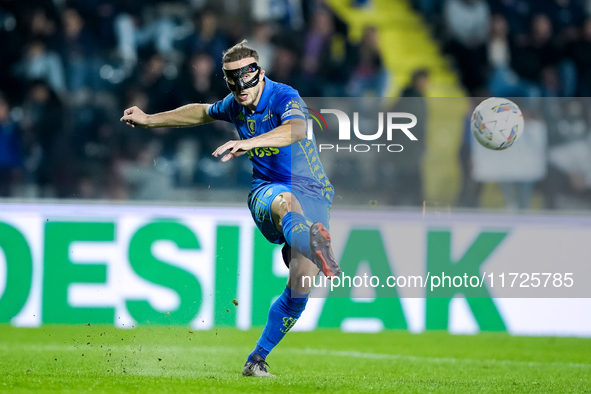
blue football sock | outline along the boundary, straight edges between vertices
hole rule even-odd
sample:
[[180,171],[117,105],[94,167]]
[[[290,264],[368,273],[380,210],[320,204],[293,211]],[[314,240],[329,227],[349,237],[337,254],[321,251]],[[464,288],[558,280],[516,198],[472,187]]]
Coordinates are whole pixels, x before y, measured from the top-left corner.
[[305,308],[309,294],[300,294],[287,287],[279,298],[275,301],[271,307],[266,325],[256,347],[248,357],[248,361],[252,361],[252,355],[258,352],[264,359],[275,346],[276,346],[296,322]]
[[289,212],[283,216],[282,221],[283,233],[287,243],[294,249],[305,257],[313,261],[314,261],[313,255],[310,246],[310,236],[309,234],[310,228],[307,224],[303,215],[296,212]]

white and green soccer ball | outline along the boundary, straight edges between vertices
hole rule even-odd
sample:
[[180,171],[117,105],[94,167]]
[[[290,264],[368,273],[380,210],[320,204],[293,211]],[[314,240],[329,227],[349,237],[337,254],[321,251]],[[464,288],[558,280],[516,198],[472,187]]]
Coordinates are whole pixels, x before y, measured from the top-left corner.
[[473,113],[471,120],[471,130],[477,141],[486,148],[493,150],[503,150],[508,148],[514,144],[523,134],[524,126],[524,119],[520,108],[513,102],[507,99],[494,97],[485,100],[477,106]]

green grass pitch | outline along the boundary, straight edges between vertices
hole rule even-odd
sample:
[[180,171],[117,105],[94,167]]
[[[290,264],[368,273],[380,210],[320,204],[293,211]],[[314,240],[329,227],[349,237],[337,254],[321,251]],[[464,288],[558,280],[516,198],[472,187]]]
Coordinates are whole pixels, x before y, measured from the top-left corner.
[[591,393],[591,339],[534,337],[512,337],[507,334],[485,333],[474,336],[456,336],[443,332],[429,332],[419,335],[389,330],[378,334],[345,334],[335,330],[320,330],[313,332],[291,332],[267,359],[277,379],[243,378],[240,373],[245,360],[261,330],[240,331],[231,329],[199,331],[176,327],[148,327],[124,330],[106,326],[45,326],[34,329],[13,328],[7,325],[0,325],[0,392],[54,392],[67,393],[82,392],[129,393],[273,392],[288,393],[331,392],[463,393],[505,393]]

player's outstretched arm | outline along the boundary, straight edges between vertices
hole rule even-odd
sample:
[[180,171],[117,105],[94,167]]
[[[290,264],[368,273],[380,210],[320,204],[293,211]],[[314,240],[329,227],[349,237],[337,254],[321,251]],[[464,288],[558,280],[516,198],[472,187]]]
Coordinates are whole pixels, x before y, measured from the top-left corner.
[[232,140],[217,148],[211,155],[218,157],[228,150],[230,152],[222,157],[222,162],[225,162],[233,158],[241,155],[254,148],[265,147],[269,148],[274,147],[278,148],[288,146],[304,139],[306,135],[306,122],[301,119],[293,119],[285,122],[278,127],[268,132],[252,138],[243,140]]
[[133,127],[138,126],[145,128],[180,127],[194,126],[212,122],[215,120],[208,113],[209,104],[189,104],[173,110],[150,115],[146,114],[139,108],[135,106],[124,110],[124,116],[119,120]]

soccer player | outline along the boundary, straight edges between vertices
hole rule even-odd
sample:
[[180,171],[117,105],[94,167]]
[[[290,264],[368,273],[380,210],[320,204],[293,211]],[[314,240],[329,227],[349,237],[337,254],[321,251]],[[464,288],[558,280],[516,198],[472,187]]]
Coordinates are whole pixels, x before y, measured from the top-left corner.
[[243,41],[223,53],[223,71],[230,94],[214,104],[189,104],[171,111],[148,115],[136,106],[126,109],[120,121],[147,128],[193,126],[221,120],[233,123],[241,139],[229,141],[216,149],[212,154],[225,162],[247,153],[253,165],[253,180],[248,205],[256,225],[268,241],[277,244],[285,244],[282,250],[283,259],[290,271],[286,288],[270,309],[267,323],[255,348],[249,356],[242,372],[244,376],[273,377],[267,370],[266,357],[297,321],[306,305],[311,288],[303,284],[303,276],[315,277],[321,269],[328,278],[340,275],[341,270],[332,252],[328,227],[329,215],[334,191],[321,164],[314,139],[306,139],[306,119],[304,104],[297,91],[289,86],[271,81],[257,64],[258,54]]

